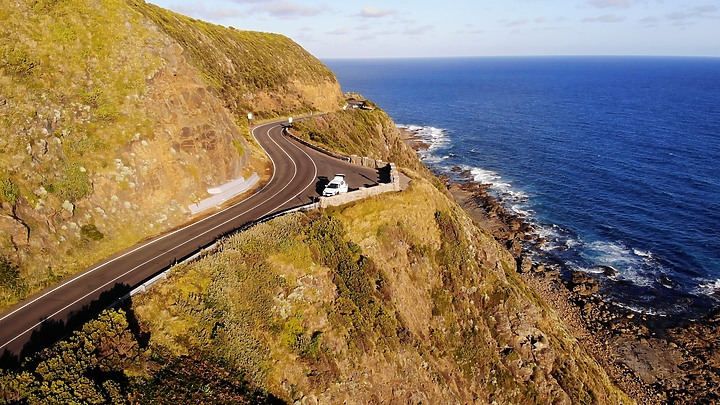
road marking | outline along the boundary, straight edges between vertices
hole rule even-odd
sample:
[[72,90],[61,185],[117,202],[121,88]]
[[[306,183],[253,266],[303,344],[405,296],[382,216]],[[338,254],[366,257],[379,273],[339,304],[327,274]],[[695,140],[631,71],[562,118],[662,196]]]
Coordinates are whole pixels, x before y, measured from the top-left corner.
[[[292,179],[283,187],[274,194],[263,201],[230,219],[162,253],[135,267],[73,302],[37,323],[30,328],[0,346],[0,350],[49,319],[86,298],[101,289],[143,266],[148,263],[210,232],[231,222],[264,204],[282,192],[290,185],[297,175],[297,164],[292,158],[270,135],[270,131],[278,127],[277,123],[283,121],[279,121],[274,123],[269,123],[252,129],[252,135],[256,141],[255,130],[262,127],[271,126],[267,131],[268,139],[274,143],[289,159],[294,164],[294,173]],[[12,315],[52,293],[111,263],[149,246],[174,234],[191,228],[231,209],[242,203],[250,200],[253,196],[246,199],[201,220],[153,240],[109,261],[102,264],[83,273],[76,277],[69,280],[39,296],[0,318],[0,323]],[[273,174],[267,185],[271,184],[275,177],[276,173],[276,167],[275,162],[265,148],[258,141],[258,144],[268,156],[273,164]],[[271,210],[273,211],[295,198],[294,196]],[[317,175],[317,167],[315,163],[306,152],[300,149],[312,161],[315,168],[315,172]],[[299,149],[296,144],[290,143],[294,146]]]

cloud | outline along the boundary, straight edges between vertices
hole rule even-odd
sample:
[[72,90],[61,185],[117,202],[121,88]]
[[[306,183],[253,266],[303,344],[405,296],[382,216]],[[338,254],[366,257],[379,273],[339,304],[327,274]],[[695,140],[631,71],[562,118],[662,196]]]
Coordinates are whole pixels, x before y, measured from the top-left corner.
[[363,8],[359,15],[363,17],[370,18],[377,18],[387,16],[396,13],[396,10],[384,9],[380,10],[373,6],[368,6]]
[[589,0],[586,4],[599,8],[629,8],[630,4],[629,0]]
[[326,10],[326,7],[314,8],[304,7],[294,3],[281,1],[279,2],[270,2],[269,4],[261,6],[257,6],[252,9],[253,12],[265,12],[274,17],[281,18],[303,17],[310,16],[314,16],[319,14]]
[[515,19],[517,20],[507,21],[503,21],[505,22],[505,26],[508,27],[519,26],[527,24],[529,21],[526,19]]
[[539,17],[534,20],[536,24],[537,23],[543,23],[547,22],[547,18],[543,16],[544,17]]
[[215,21],[234,18],[243,16],[243,14],[240,10],[231,8],[221,8],[209,9],[202,3],[198,2],[191,6],[178,6],[173,8],[173,10],[181,14],[182,14],[205,20],[215,20]]
[[660,21],[660,19],[651,15],[640,20],[640,22],[644,24],[647,27],[653,27],[657,25]]
[[696,18],[715,18],[717,17],[712,15],[718,11],[718,7],[713,5],[706,5],[692,8],[687,10],[674,12],[667,14],[666,17],[669,20],[674,20],[674,21],[691,19]]
[[409,35],[421,35],[433,30],[436,27],[433,25],[425,25],[425,26],[406,28],[403,32],[404,34]]
[[342,28],[338,29],[328,32],[329,35],[336,35],[340,36],[349,34],[350,32],[350,30],[346,28]]
[[583,19],[582,22],[593,22],[612,23],[616,23],[624,21],[626,18],[622,16],[617,16],[614,14],[608,14],[597,17],[588,17]]

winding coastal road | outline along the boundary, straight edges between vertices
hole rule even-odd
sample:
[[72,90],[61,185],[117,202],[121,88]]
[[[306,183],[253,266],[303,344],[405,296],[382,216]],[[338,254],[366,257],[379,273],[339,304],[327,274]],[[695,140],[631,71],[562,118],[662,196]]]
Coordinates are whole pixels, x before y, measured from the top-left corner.
[[379,182],[378,170],[358,166],[330,157],[291,140],[283,135],[283,126],[288,121],[279,121],[258,126],[252,131],[255,138],[272,160],[274,171],[271,180],[255,194],[221,211],[181,228],[127,249],[64,281],[31,296],[0,315],[0,351],[3,363],[15,361],[53,343],[59,338],[148,279],[177,262],[212,244],[221,236],[270,214],[311,202],[318,196],[318,183],[338,173],[345,173],[350,187],[370,186]]

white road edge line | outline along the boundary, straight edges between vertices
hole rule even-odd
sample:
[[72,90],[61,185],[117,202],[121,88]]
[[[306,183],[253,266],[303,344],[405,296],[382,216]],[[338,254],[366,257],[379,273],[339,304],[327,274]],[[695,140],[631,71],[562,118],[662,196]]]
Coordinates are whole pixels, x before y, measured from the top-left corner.
[[[59,289],[64,287],[88,274],[89,274],[113,262],[174,234],[192,227],[226,211],[237,205],[236,204],[206,218],[153,240],[109,261],[98,266],[56,287],[0,318],[0,323],[8,317]],[[269,135],[269,131],[279,126],[273,125],[268,130],[268,138],[280,148],[293,163],[295,167],[293,177],[288,184],[267,199],[217,226],[206,231],[176,246],[170,250],[174,249],[190,242],[232,221],[263,204],[276,196],[288,187],[288,186],[295,178],[297,174],[297,164],[283,148],[274,140]],[[17,339],[66,309],[92,294],[150,262],[167,253],[169,250],[137,266],[101,286],[77,300],[54,313],[25,331],[0,346],[0,350]],[[270,180],[267,184],[271,184],[275,177],[275,162],[262,145],[258,142],[259,145],[270,159],[273,164],[273,174]],[[256,129],[268,125],[277,124],[283,120],[253,128],[252,134],[256,141],[255,132]],[[274,210],[289,202],[293,197],[273,209]],[[315,168],[315,173],[317,173],[317,167],[313,161]],[[304,153],[309,157],[306,152],[299,149]]]

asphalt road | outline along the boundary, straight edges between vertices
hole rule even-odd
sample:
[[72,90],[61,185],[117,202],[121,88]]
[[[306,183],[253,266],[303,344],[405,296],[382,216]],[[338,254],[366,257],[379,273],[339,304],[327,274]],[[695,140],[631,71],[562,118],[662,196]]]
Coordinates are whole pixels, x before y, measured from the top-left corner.
[[177,262],[212,244],[217,238],[264,216],[286,209],[312,202],[322,190],[322,186],[337,173],[344,173],[350,188],[373,185],[380,180],[377,170],[362,167],[335,159],[290,140],[282,134],[282,126],[287,123],[282,121],[257,126],[252,133],[270,157],[274,166],[274,173],[270,181],[255,194],[225,209],[186,226],[125,250],[58,284],[33,295],[0,315],[0,362],[13,362],[49,345],[143,282]]

